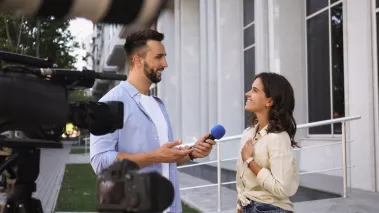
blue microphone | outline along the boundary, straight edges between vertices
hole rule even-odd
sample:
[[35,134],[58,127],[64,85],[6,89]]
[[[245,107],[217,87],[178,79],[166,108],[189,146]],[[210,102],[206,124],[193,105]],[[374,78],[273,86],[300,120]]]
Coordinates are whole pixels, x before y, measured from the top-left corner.
[[213,127],[210,132],[210,136],[205,140],[211,139],[212,140],[218,139],[217,140],[222,138],[225,134],[226,132],[225,128],[221,125],[217,125]]

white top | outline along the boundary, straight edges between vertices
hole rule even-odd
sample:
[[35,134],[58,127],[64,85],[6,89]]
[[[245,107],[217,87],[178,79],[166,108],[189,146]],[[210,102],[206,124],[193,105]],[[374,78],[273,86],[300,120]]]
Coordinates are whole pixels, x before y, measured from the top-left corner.
[[[149,96],[143,95],[141,93],[141,97],[140,102],[144,108],[145,110],[152,120],[156,127],[158,134],[160,145],[162,145],[168,142],[168,126],[161,109],[159,105],[153,96]],[[168,179],[169,179],[169,164],[167,163],[162,163],[162,175]],[[169,208],[168,209],[163,212],[168,212]]]

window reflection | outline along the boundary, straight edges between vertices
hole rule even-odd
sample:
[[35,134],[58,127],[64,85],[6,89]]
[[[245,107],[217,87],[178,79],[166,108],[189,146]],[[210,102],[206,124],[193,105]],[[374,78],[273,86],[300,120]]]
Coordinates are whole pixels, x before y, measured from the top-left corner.
[[[342,4],[336,6],[331,9],[331,39],[332,61],[332,89],[333,95],[332,93],[333,99],[333,118],[339,118],[345,116],[345,110],[344,87],[344,71],[343,48],[343,29]],[[341,133],[341,123],[337,124],[334,124],[334,133],[339,134]]]
[[[307,60],[308,92],[308,122],[314,122],[324,120],[328,120],[332,118],[339,118],[345,116],[344,76],[343,22],[343,7],[342,3],[332,7],[328,6],[324,8],[320,8],[324,1],[317,1],[308,0],[307,10],[315,12],[320,11],[317,15],[313,15],[307,19]],[[341,124],[333,124],[333,129],[331,125],[327,125],[308,129],[310,134],[341,134]],[[339,2],[336,0],[330,0],[331,3]]]

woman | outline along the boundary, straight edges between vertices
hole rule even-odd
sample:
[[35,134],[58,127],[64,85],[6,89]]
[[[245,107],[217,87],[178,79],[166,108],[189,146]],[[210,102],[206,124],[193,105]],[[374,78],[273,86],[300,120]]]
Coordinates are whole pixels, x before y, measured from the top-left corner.
[[237,206],[238,212],[247,213],[260,213],[264,212],[277,213],[283,213],[294,212],[293,205],[289,198],[296,193],[299,185],[299,171],[297,162],[293,152],[292,147],[297,146],[294,138],[296,131],[296,123],[293,117],[293,112],[295,104],[293,89],[288,80],[279,74],[271,73],[260,73],[255,78],[250,91],[246,93],[247,99],[245,110],[251,112],[252,122],[251,126],[244,130],[241,142],[241,150],[237,164],[237,173],[236,177],[238,197]]

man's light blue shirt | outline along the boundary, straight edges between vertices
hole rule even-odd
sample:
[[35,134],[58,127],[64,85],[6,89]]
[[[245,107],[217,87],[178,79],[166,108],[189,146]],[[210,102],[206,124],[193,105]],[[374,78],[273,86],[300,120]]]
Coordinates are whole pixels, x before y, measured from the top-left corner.
[[[113,133],[99,136],[90,135],[90,152],[91,164],[97,175],[105,168],[108,168],[111,164],[115,162],[118,152],[136,153],[152,151],[160,147],[157,129],[140,102],[141,95],[136,88],[127,81],[123,81],[118,85],[108,92],[105,96],[100,99],[100,102],[111,101],[121,101],[124,105],[124,125],[123,129],[117,130]],[[169,163],[169,178],[175,189],[175,198],[170,208],[170,213],[177,213],[182,211],[176,163]],[[167,111],[163,103],[159,98],[154,96],[160,107],[167,122],[168,130],[168,137],[169,141],[174,141],[173,136],[172,129]],[[162,173],[162,163],[157,163],[141,169],[140,172],[146,172],[155,171]]]

